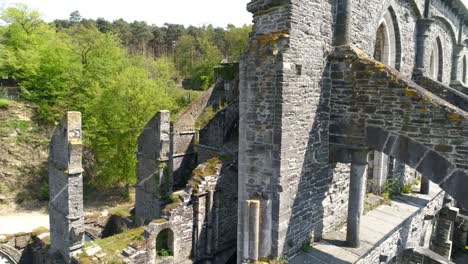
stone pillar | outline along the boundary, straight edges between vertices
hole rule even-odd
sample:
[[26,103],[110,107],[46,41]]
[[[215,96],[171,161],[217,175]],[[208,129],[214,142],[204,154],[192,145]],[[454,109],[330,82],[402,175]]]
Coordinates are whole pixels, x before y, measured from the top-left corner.
[[347,233],[346,240],[349,246],[358,248],[360,245],[360,227],[361,217],[363,213],[365,195],[366,185],[366,179],[368,163],[367,157],[369,152],[365,150],[358,150],[352,152],[352,157],[350,181],[349,200],[348,208],[347,227]]
[[459,209],[454,207],[444,207],[439,213],[434,234],[432,238],[432,243],[431,241],[430,249],[442,256],[448,258],[446,259],[451,259],[452,245],[452,239],[454,224],[456,220],[458,215]]
[[136,221],[138,225],[142,225],[146,222],[159,218],[161,214],[160,196],[167,195],[171,192],[172,186],[172,180],[169,171],[168,163],[170,154],[170,111],[159,111],[149,122],[145,127],[138,139],[137,162],[136,170],[137,178],[135,205]]
[[460,59],[463,53],[464,47],[465,46],[459,45],[454,45],[453,50],[452,66],[451,79],[451,86],[461,84],[462,80],[460,79],[459,78],[459,73],[458,75],[459,69]]
[[59,125],[54,131],[50,144],[50,148],[48,164],[49,182],[49,193],[50,197],[49,208],[51,245],[50,252],[52,256],[53,262],[62,262],[71,263],[71,256],[80,251],[84,244],[84,218],[83,211],[82,154],[83,150],[82,141],[81,113],[77,112],[68,112]]
[[373,174],[372,191],[377,194],[381,193],[383,190],[388,174],[388,167],[389,159],[387,155],[383,153],[378,151],[374,151],[373,170]]
[[206,235],[207,233],[206,246],[206,253],[209,257],[210,256],[214,253],[213,250],[213,217],[214,217],[213,213],[214,191],[210,190],[207,194],[206,207],[206,216],[207,222],[206,226],[207,230]]
[[272,220],[272,203],[270,199],[265,199],[261,201],[261,206],[260,213],[261,211],[260,224],[260,235],[259,256],[260,258],[267,257],[271,255],[272,240],[271,236]]
[[247,201],[249,213],[249,219],[248,228],[249,233],[248,237],[249,245],[248,250],[249,248],[249,260],[252,262],[256,262],[259,258],[259,242],[260,236],[259,238],[260,232],[260,200],[249,200]]
[[430,180],[426,177],[424,175],[421,177],[421,181],[420,192],[422,194],[429,194],[430,190]]
[[351,0],[338,0],[337,11],[337,18],[335,32],[335,45],[337,46],[348,45],[350,42],[350,32],[352,16],[351,9]]
[[[417,43],[416,52],[415,71],[415,75],[424,73],[426,69],[424,69],[424,61],[425,57],[424,56],[427,38],[429,37],[428,30],[433,21],[433,20],[425,18],[423,19],[419,19],[417,23]],[[425,58],[428,59],[430,58]]]

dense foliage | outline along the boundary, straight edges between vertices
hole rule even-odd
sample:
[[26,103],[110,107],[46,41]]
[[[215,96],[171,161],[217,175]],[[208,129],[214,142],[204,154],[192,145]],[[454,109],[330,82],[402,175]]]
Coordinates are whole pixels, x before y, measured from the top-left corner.
[[86,144],[92,158],[87,175],[88,183],[96,188],[108,187],[117,184],[132,184],[135,179],[135,159],[136,139],[147,121],[159,110],[166,109],[176,112],[196,98],[198,93],[180,88],[177,83],[187,79],[194,89],[206,89],[214,82],[213,67],[223,61],[236,61],[245,48],[250,26],[238,28],[230,26],[226,29],[209,26],[200,28],[169,24],[162,27],[150,26],[143,22],[128,23],[121,19],[110,23],[103,19],[91,20],[83,19],[78,12],[73,12],[68,20],[57,20],[53,23],[45,23],[37,12],[22,5],[4,9],[0,17],[6,24],[0,27],[0,77],[14,78],[20,86],[22,98],[37,106],[39,119],[48,125],[57,122],[64,113],[71,110],[82,112]]

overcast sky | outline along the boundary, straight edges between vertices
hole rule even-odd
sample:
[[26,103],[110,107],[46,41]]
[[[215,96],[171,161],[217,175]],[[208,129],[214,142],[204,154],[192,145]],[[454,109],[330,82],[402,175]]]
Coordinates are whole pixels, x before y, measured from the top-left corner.
[[188,25],[194,25],[198,26],[206,24],[211,24],[224,27],[230,23],[238,26],[252,23],[252,15],[246,11],[246,5],[251,0],[0,0],[0,6],[18,3],[25,3],[30,7],[39,10],[47,22],[51,21],[55,19],[68,19],[71,12],[78,10],[83,17],[95,19],[99,17],[103,17],[110,21],[121,18],[127,21],[142,20],[152,24],[162,25],[167,22]]

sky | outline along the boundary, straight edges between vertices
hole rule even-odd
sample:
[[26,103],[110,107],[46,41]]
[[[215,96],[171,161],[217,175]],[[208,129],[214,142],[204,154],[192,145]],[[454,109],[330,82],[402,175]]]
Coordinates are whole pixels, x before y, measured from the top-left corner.
[[68,19],[71,12],[78,10],[82,17],[94,19],[101,17],[111,21],[121,18],[129,22],[136,20],[145,21],[149,24],[155,24],[160,26],[166,23],[173,23],[198,26],[210,24],[217,26],[224,27],[229,23],[238,26],[252,23],[252,15],[246,11],[247,4],[251,0],[0,0],[0,8],[9,5],[17,3],[25,3],[28,7],[39,10],[46,21],[49,22],[55,19]]

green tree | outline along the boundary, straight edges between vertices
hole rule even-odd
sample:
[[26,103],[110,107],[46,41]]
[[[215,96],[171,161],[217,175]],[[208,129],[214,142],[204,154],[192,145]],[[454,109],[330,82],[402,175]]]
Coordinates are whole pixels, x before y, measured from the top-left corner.
[[240,57],[245,51],[248,45],[249,34],[252,30],[251,26],[244,25],[243,27],[238,27],[230,26],[225,33],[226,53],[227,60],[230,62],[235,62],[239,61]]
[[[161,109],[175,110],[177,106],[162,84],[170,82],[166,76],[149,76],[146,70],[138,66],[132,66],[123,70],[98,97],[91,108],[93,115],[87,122],[90,129],[96,131],[88,134],[88,140],[95,155],[97,172],[96,177],[91,181],[98,186],[107,187],[117,184],[123,184],[127,186],[135,182],[135,170],[136,160],[135,153],[138,136],[144,126],[157,111]],[[163,67],[164,61],[154,61],[155,69]]]
[[76,24],[76,23],[80,23],[82,21],[82,17],[79,11],[77,10],[75,11],[74,11],[70,14],[69,21]]
[[209,36],[204,35],[198,39],[198,46],[200,53],[200,58],[194,63],[191,75],[193,86],[205,90],[212,84],[214,83],[214,67],[220,63],[222,58],[221,52],[218,49],[208,37]]

